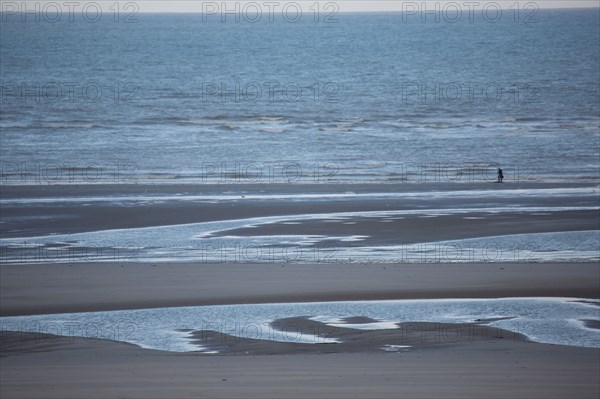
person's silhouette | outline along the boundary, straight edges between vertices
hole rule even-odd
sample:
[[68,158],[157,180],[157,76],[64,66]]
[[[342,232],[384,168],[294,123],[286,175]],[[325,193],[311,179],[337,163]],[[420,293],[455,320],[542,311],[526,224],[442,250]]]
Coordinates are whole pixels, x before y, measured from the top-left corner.
[[502,183],[503,181],[504,176],[503,171],[501,168],[498,168],[497,174],[497,178],[498,178],[497,182]]

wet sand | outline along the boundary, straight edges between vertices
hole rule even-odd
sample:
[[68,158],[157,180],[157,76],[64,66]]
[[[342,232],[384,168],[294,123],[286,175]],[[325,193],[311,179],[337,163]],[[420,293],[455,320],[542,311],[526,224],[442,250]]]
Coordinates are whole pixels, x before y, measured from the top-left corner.
[[[520,206],[600,206],[600,200],[593,190],[594,185],[533,183],[495,184],[491,183],[433,183],[429,184],[351,184],[339,185],[321,184],[305,185],[283,184],[259,185],[133,185],[1,186],[1,200],[21,202],[2,204],[2,238],[25,237],[52,234],[63,234],[112,229],[130,228],[271,216],[342,212],[382,211],[463,207],[485,207],[493,209]],[[552,196],[512,194],[507,198],[481,197],[477,195],[439,198],[434,193],[446,193],[450,191],[484,190],[491,195],[503,195],[514,190],[543,189],[574,189],[590,190],[589,195],[582,195],[574,199],[567,195],[556,197]],[[598,212],[560,216],[553,224],[544,217],[532,218],[542,231],[581,230],[598,219]],[[302,198],[302,194],[327,195],[347,194],[346,198],[324,198],[317,200]],[[399,196],[391,198],[365,198],[359,196],[375,194]],[[227,196],[227,200],[210,200],[201,198]],[[286,200],[272,199],[272,195],[286,195]],[[535,230],[514,225],[519,231],[528,232]],[[251,195],[264,196],[264,199],[245,198]],[[584,224],[578,227],[571,217]],[[453,233],[461,233],[457,227]],[[152,197],[170,198],[161,200]],[[437,230],[426,230],[431,234]],[[423,194],[415,198],[413,194]]]
[[[333,237],[359,235],[364,236],[355,244],[362,246],[375,246],[433,242],[513,234],[594,230],[600,225],[600,214],[594,210],[578,211],[540,212],[529,213],[521,212],[504,212],[500,215],[489,212],[481,212],[475,211],[460,215],[409,215],[361,216],[345,217],[337,220],[317,219],[295,220],[292,225],[281,222],[230,230],[212,235],[213,237],[230,236],[254,236],[319,235]],[[336,242],[337,246],[352,246],[352,242]],[[526,246],[526,238],[522,245]]]
[[156,264],[136,263],[84,263],[78,264],[0,265],[0,312],[2,316],[29,314],[56,313],[158,307],[226,304],[348,300],[394,299],[462,298],[531,297],[539,296],[593,298],[600,298],[600,265],[596,263],[539,263],[397,264],[343,264],[339,263],[305,264],[192,264],[160,263]]
[[[424,349],[457,347],[463,345],[485,343],[495,343],[505,340],[524,343],[529,341],[524,335],[490,326],[486,322],[468,323],[411,322],[395,323],[396,328],[376,329],[359,329],[346,325],[352,321],[345,320],[345,325],[331,325],[304,317],[289,317],[272,321],[269,326],[275,330],[286,332],[287,341],[282,342],[258,338],[243,338],[212,330],[187,331],[192,338],[192,342],[208,353],[215,352],[219,355],[271,355],[294,354],[316,354],[370,352],[405,352]],[[299,333],[314,335],[310,343],[292,341]],[[354,321],[352,323],[362,324],[368,321]],[[362,317],[354,317],[353,319],[365,319]]]
[[188,353],[169,353],[143,349],[127,344],[78,338],[34,337],[21,335],[2,339],[3,350],[0,359],[0,396],[4,399],[33,398],[150,398],[220,398],[293,399],[316,398],[391,398],[430,399],[529,398],[533,399],[598,398],[600,350],[540,344],[504,339],[471,342],[443,347],[427,347],[405,352],[379,352],[219,356]]

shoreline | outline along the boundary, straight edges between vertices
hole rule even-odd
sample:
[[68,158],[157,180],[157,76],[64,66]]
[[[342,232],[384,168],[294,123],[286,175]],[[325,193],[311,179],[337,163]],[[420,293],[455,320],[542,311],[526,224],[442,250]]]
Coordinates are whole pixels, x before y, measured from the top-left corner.
[[[120,229],[128,229],[277,216],[355,212],[392,211],[463,208],[485,208],[491,205],[498,209],[509,207],[519,213],[519,207],[573,207],[573,198],[577,198],[577,206],[600,208],[596,184],[516,183],[502,186],[478,183],[455,184],[451,183],[425,183],[400,185],[354,184],[331,184],[205,185],[175,186],[119,185],[96,186],[88,185],[56,186],[0,186],[0,202],[3,208],[2,238],[21,238]],[[553,194],[524,195],[512,190],[549,189]],[[583,190],[576,195],[560,194],[560,190],[574,188]],[[596,212],[589,212],[586,218],[577,218],[581,224],[594,218]],[[463,191],[467,194],[472,190],[471,195],[445,196],[450,192]],[[560,231],[560,228],[549,229],[540,225],[541,231]],[[305,198],[303,194],[315,194],[317,198]],[[318,197],[323,195],[341,195],[341,197]],[[491,196],[481,197],[483,191]],[[554,224],[560,226],[558,218]],[[576,227],[566,227],[570,231]]]

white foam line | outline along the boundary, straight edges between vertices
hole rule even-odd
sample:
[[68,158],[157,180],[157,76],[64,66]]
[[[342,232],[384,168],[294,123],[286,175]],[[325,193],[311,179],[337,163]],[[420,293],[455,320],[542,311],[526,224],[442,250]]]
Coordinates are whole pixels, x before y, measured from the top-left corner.
[[391,329],[398,329],[400,328],[397,322],[389,321],[376,321],[365,323],[347,323],[343,319],[335,317],[321,316],[317,316],[309,318],[311,320],[317,321],[333,327],[339,327],[363,330]]
[[412,346],[406,345],[396,345],[389,344],[381,346],[381,349],[387,352],[397,352],[401,349],[407,349],[412,348]]
[[434,241],[422,242],[406,244],[401,244],[382,246],[378,246],[360,247],[364,249],[390,249],[395,250],[403,248],[407,246],[414,246],[416,247],[424,245],[430,245],[434,248],[434,245],[451,244],[482,241],[491,241],[504,238],[521,237],[530,237],[540,235],[544,235],[548,236],[565,234],[588,233],[595,233],[600,235],[600,230],[575,230],[573,231],[543,232],[531,233],[519,233],[487,236],[468,238],[448,240]]
[[417,192],[373,193],[322,193],[300,194],[296,193],[284,194],[247,194],[243,193],[232,195],[171,195],[141,196],[102,196],[72,197],[17,198],[5,199],[0,199],[0,204],[4,205],[19,204],[53,203],[129,202],[203,201],[267,200],[301,200],[342,199],[384,199],[407,198],[437,199],[444,198],[460,198],[469,197],[486,198],[535,196],[552,197],[571,196],[575,194],[592,196],[600,194],[600,187],[579,187],[577,188],[545,188],[486,190],[421,191]]

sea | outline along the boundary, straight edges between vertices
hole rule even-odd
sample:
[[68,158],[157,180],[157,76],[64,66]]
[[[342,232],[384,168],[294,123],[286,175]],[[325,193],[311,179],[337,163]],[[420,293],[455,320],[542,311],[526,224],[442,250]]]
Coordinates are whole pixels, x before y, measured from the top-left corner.
[[532,10],[524,3],[498,14],[441,12],[437,15],[413,13],[344,13],[322,7],[319,14],[305,7],[299,14],[255,12],[192,14],[157,14],[136,12],[135,4],[99,2],[96,8],[69,12],[60,4],[24,14],[7,7],[0,16],[0,135],[1,179],[3,184],[236,183],[388,182],[434,180],[475,182],[495,180],[497,167],[502,167],[507,181],[597,182],[599,178],[600,116],[600,19],[598,9]]

